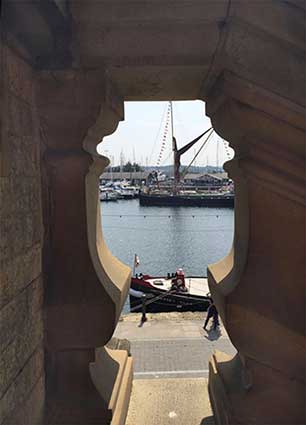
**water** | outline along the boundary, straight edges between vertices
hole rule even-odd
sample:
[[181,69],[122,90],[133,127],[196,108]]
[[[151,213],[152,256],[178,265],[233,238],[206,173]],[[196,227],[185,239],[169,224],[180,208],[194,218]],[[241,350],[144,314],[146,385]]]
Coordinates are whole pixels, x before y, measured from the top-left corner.
[[[139,273],[164,276],[169,272],[174,272],[177,268],[182,267],[187,275],[200,276],[207,276],[207,265],[222,259],[229,251],[232,243],[234,226],[234,210],[225,208],[185,207],[148,207],[140,206],[137,198],[133,200],[121,200],[117,202],[101,203],[101,214],[104,237],[112,253],[122,261],[132,268],[135,254],[139,255],[140,263],[136,270]],[[124,311],[126,312],[128,305],[126,305]]]

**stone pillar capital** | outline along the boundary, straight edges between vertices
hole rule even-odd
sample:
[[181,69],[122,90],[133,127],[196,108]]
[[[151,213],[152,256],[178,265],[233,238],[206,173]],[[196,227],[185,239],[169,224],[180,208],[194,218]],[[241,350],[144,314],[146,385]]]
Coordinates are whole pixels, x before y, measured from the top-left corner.
[[[305,203],[304,190],[305,136],[305,111],[304,107],[254,84],[240,78],[229,72],[224,72],[213,86],[207,99],[207,106],[206,113],[211,118],[213,126],[217,133],[226,140],[235,151],[235,159],[244,171],[247,178],[256,178],[261,180],[263,184],[269,184],[271,189],[288,196],[294,197],[297,202]],[[231,162],[225,165],[231,175]]]
[[45,144],[47,148],[61,151],[70,150],[84,149],[94,154],[96,145],[101,142],[103,137],[112,133],[116,128],[119,122],[124,119],[123,99],[117,92],[106,71],[100,70],[77,70],[71,69],[62,71],[43,71],[39,73],[37,86],[38,102],[38,108],[41,120]]
[[[292,101],[240,77],[229,71],[224,71],[219,77],[211,88],[209,93],[206,99],[207,105],[206,113],[212,120],[216,130],[225,138],[238,141],[245,137],[254,135],[254,137],[273,139],[274,131],[278,128],[280,124],[289,126],[298,130],[305,130],[306,123],[304,118],[305,106],[292,102]],[[258,125],[259,119],[265,118],[266,121],[270,120],[270,125]],[[233,126],[231,120],[241,118],[238,125]],[[259,115],[256,122],[255,114]],[[278,134],[275,134],[275,138],[278,138]]]

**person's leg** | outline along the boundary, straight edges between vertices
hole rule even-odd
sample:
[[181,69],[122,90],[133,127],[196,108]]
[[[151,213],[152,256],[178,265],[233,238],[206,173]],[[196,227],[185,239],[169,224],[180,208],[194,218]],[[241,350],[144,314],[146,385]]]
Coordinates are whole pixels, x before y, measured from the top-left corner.
[[213,328],[215,331],[218,326],[219,325],[218,314],[214,314],[213,319]]
[[142,298],[142,313],[141,322],[143,323],[147,321],[146,314],[146,295],[143,295]]
[[208,311],[207,316],[203,327],[205,330],[208,323],[211,316]]

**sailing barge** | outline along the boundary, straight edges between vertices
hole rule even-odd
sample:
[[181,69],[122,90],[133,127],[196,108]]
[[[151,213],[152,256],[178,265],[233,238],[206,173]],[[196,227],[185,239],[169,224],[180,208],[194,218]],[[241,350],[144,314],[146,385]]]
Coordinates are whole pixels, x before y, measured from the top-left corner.
[[140,205],[145,206],[199,206],[221,208],[221,207],[234,208],[234,194],[230,193],[216,193],[206,194],[194,193],[196,194],[180,192],[176,194],[162,193],[148,193],[140,192],[139,197]]
[[[178,149],[176,140],[174,136],[173,123],[173,106],[171,101],[170,103],[172,138],[172,149],[174,157],[174,178],[172,191],[167,192],[160,190],[159,186],[158,177],[156,181],[158,188],[153,190],[146,188],[139,193],[139,197],[140,205],[145,206],[188,206],[221,207],[234,208],[234,195],[233,190],[228,190],[228,188],[216,192],[208,193],[193,191],[193,193],[186,191],[180,187],[180,181],[182,176],[185,175],[192,164],[210,138],[214,131],[213,128],[210,128],[184,146]],[[189,150],[205,135],[207,136],[199,150],[189,165],[185,169],[181,175],[180,171],[181,161],[181,156]]]
[[208,287],[207,278],[201,277],[186,277],[183,271],[180,269],[175,273],[166,277],[155,277],[148,275],[144,275],[140,274],[132,277],[130,295],[130,309],[134,312],[142,312],[142,298],[145,297],[146,309],[147,312],[167,312],[178,311],[182,312],[191,311],[206,311],[209,305],[210,296]]

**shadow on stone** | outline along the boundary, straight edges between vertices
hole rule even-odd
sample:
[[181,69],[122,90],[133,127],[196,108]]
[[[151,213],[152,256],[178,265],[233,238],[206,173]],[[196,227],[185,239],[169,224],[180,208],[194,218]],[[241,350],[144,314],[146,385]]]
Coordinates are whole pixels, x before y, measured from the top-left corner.
[[144,323],[148,320],[147,319],[143,320],[145,319],[141,319],[138,325],[138,327],[143,327]]
[[208,416],[210,417],[203,418],[200,424],[201,425],[215,425],[214,417],[212,416]]
[[218,340],[221,336],[221,332],[219,328],[218,328],[215,330],[211,328],[207,332],[207,336],[205,335],[204,337],[209,340],[211,341]]
[[110,341],[106,344],[107,348],[114,350],[123,350],[127,351],[129,357],[130,355],[131,357],[131,345],[129,340],[125,338],[122,338],[112,337]]

